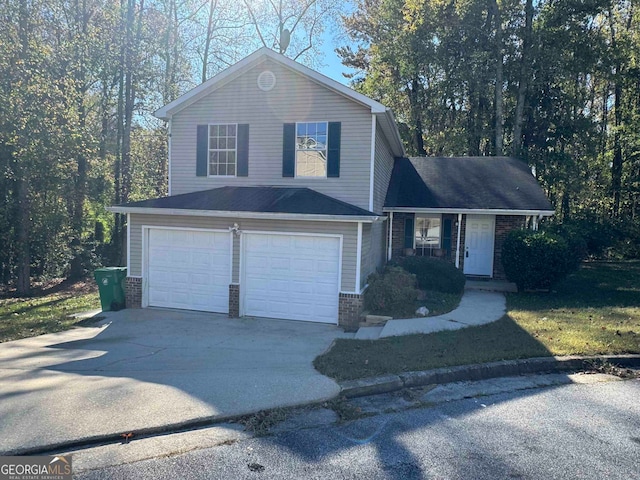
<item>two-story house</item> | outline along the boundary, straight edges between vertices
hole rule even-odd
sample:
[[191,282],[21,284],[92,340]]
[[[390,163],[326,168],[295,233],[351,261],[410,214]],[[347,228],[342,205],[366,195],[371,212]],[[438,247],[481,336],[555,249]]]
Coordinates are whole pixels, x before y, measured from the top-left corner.
[[367,277],[394,255],[424,254],[448,257],[470,275],[500,277],[499,247],[501,235],[510,229],[553,213],[542,191],[524,163],[506,158],[434,159],[406,159],[393,113],[382,104],[264,47],[156,112],[169,126],[169,196],[112,207],[111,211],[127,214],[127,306],[154,306],[225,313],[231,317],[252,316],[323,322],[354,329],[359,319]]

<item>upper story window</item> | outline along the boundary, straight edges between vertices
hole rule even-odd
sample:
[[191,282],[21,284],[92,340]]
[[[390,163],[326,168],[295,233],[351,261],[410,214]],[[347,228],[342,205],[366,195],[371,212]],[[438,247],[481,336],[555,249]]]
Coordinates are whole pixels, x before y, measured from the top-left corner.
[[208,176],[236,176],[237,149],[237,124],[219,124],[219,125],[209,125],[209,149]]
[[310,123],[296,123],[296,142],[295,173],[296,177],[327,177],[327,134],[328,126],[327,122],[314,122]]

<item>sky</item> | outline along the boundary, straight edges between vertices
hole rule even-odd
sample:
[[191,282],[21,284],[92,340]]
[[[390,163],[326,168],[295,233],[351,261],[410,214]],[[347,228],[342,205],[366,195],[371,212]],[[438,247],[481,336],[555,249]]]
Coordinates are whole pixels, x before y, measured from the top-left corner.
[[342,46],[342,42],[334,38],[334,35],[328,31],[323,36],[323,48],[324,57],[323,62],[325,66],[317,69],[319,72],[333,79],[346,85],[349,83],[349,79],[345,78],[342,74],[344,72],[353,72],[355,71],[343,65],[342,64],[340,58],[335,52],[335,48]]
[[[340,27],[335,24],[329,26],[324,32],[322,36],[322,50],[324,54],[323,62],[325,66],[316,69],[321,73],[343,84],[348,85],[349,80],[342,75],[343,72],[352,73],[356,71],[348,68],[342,64],[335,50],[338,47],[344,46],[349,43],[347,39],[340,35]],[[349,4],[345,3],[346,14],[352,8]]]

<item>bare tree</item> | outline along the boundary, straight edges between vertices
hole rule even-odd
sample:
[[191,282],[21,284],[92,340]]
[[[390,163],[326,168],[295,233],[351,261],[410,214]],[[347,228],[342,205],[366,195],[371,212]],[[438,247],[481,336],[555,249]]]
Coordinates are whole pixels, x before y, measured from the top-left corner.
[[317,63],[310,54],[319,52],[320,38],[330,19],[336,16],[340,11],[342,3],[336,0],[269,0],[258,5],[254,5],[247,0],[243,1],[250,19],[251,24],[257,35],[262,46],[273,49],[296,60],[306,57],[307,62],[311,64]]

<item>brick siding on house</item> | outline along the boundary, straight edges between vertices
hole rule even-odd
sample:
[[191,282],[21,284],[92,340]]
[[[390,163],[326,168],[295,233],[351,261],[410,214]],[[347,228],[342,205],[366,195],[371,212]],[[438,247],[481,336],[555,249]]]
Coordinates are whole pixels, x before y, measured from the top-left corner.
[[360,317],[363,309],[363,295],[355,294],[339,293],[339,326],[348,332],[355,331],[359,328]]
[[240,285],[236,284],[230,284],[229,287],[229,314],[228,314],[230,318],[239,318],[240,316],[239,308],[240,296]]
[[404,256],[404,245],[405,223],[406,218],[414,218],[416,214],[410,213],[402,213],[394,212],[393,216],[392,235],[392,258],[400,256]]
[[127,277],[126,280],[125,290],[126,308],[141,308],[142,298],[142,278],[136,277]]
[[518,216],[512,215],[508,216],[504,215],[497,215],[495,225],[494,263],[493,268],[493,278],[499,280],[505,280],[506,277],[502,263],[502,247],[505,239],[509,232],[515,229],[521,229],[525,227],[526,220],[526,216]]
[[[493,271],[493,278],[500,280],[506,279],[502,263],[502,246],[507,235],[511,230],[516,229],[524,228],[526,223],[526,217],[514,215],[496,215],[495,222],[494,258]],[[394,213],[392,228],[392,258],[404,256],[404,225],[405,219],[415,216],[411,213]],[[455,224],[457,220],[457,215],[449,214],[443,214],[442,219],[450,218],[452,222],[451,240],[449,261],[455,263],[456,257],[457,235],[457,228]],[[464,271],[465,249],[465,239],[467,215],[463,215],[460,230],[460,249],[459,268]]]

